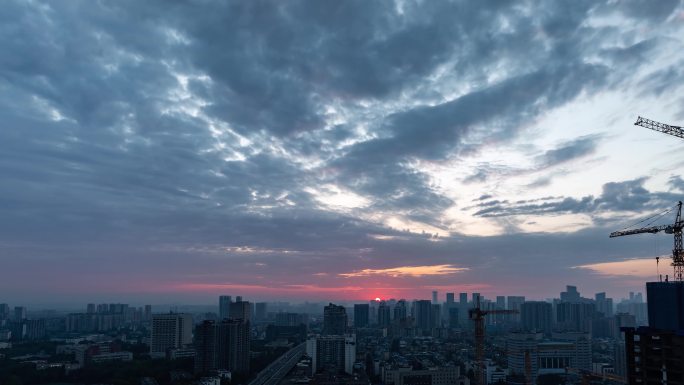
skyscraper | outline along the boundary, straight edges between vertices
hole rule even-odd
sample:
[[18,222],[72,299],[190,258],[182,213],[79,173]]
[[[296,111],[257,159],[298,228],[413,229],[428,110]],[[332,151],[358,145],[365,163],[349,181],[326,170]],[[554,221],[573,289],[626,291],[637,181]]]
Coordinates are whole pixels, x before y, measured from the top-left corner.
[[419,300],[414,303],[415,307],[414,310],[414,316],[416,323],[417,328],[423,331],[428,331],[432,329],[432,305],[431,301],[427,300]]
[[595,303],[561,302],[556,306],[557,314],[557,328],[562,331],[583,332],[591,332],[591,324],[595,316]]
[[552,306],[549,302],[535,301],[529,301],[522,304],[520,308],[521,323],[523,330],[530,332],[537,331],[537,332],[550,333],[552,326]]
[[232,301],[232,296],[223,295],[219,297],[219,318],[222,319],[228,318],[230,315],[230,305]]
[[379,306],[378,309],[378,325],[381,327],[388,327],[391,323],[390,314],[390,308],[388,304],[384,301],[382,301]]
[[[520,313],[521,306],[525,301],[525,296],[507,296],[507,308],[510,310],[516,310]],[[509,320],[513,322],[520,322],[522,316],[518,313],[519,314],[510,314]]]
[[192,317],[190,314],[176,313],[170,313],[168,314],[155,314],[152,318],[152,324],[150,348],[150,354],[154,357],[162,357],[166,355],[167,349],[183,347],[192,343]]
[[456,307],[452,307],[448,309],[448,324],[450,328],[456,328],[460,326],[459,309]]
[[454,305],[455,301],[454,300],[455,298],[454,293],[447,293],[446,296],[446,303],[448,308],[450,308]]
[[219,322],[211,321],[205,321],[196,327],[195,350],[196,348],[195,371],[201,373],[218,369],[228,370],[235,373],[249,373],[249,367],[250,331],[249,322],[242,319],[225,319]]
[[238,301],[230,303],[229,308],[229,314],[228,318],[235,319],[242,319],[248,322],[251,320],[252,308],[251,303],[247,301]]
[[431,313],[430,320],[432,329],[433,328],[437,328],[441,327],[441,307],[443,307],[439,304],[432,304],[431,309]]
[[356,357],[356,339],[354,334],[349,334],[345,335],[318,335],[310,336],[307,340],[306,350],[312,361],[311,369],[313,373],[319,372],[324,370],[333,373],[345,372],[349,374],[353,373],[353,367]]
[[438,300],[438,292],[436,291],[432,291],[432,303],[435,304],[439,303]]
[[3,303],[1,304],[0,305],[0,320],[4,320],[9,318],[10,316],[10,308],[8,304],[4,303]]
[[560,293],[560,298],[562,302],[580,302],[581,298],[580,294],[577,290],[576,286],[567,285],[566,287],[566,291]]
[[347,317],[346,310],[343,306],[339,306],[331,303],[324,308],[324,322],[322,334],[327,335],[341,335],[345,334],[347,325]]
[[468,293],[459,293],[459,305],[458,303],[460,322],[461,320],[461,326],[465,326],[468,319],[468,312],[469,308],[468,301]]
[[369,308],[370,308],[369,304],[354,304],[354,327],[359,328],[363,328],[368,326],[369,320]]
[[405,300],[401,299],[396,304],[394,308],[394,312],[393,317],[395,323],[402,320],[407,318],[408,312],[407,304]]
[[606,317],[611,317],[613,314],[613,302],[612,298],[607,298],[605,291],[600,293],[596,293],[595,296],[596,310],[601,313]]

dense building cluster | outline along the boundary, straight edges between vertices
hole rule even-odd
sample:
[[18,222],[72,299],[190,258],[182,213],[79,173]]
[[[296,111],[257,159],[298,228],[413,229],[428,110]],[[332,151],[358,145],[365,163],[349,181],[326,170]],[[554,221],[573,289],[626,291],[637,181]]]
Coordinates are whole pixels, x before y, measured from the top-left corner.
[[[135,307],[124,304],[88,304],[83,312],[31,312],[25,307],[0,304],[0,353],[33,341],[53,341],[56,345],[54,355],[73,358],[60,362],[50,362],[50,353],[17,357],[35,364],[36,370],[59,367],[69,372],[89,365],[112,361],[130,361],[143,356],[163,360],[192,360],[194,369],[178,378],[197,378],[202,384],[231,378],[252,379],[254,385],[275,385],[280,383],[420,385],[471,385],[503,383],[536,385],[555,381],[576,382],[592,376],[605,379],[623,378],[634,384],[655,384],[655,373],[667,374],[668,384],[681,384],[684,319],[684,285],[680,282],[654,282],[647,285],[648,306],[641,293],[633,293],[616,303],[603,292],[586,299],[574,286],[568,286],[556,299],[528,300],[522,296],[499,296],[489,299],[478,293],[446,293],[444,302],[434,290],[431,300],[379,299],[361,303],[295,304],[276,302],[249,302],[238,296],[220,296],[217,307],[152,312],[152,306]],[[475,355],[473,308],[479,307],[484,317],[485,336],[481,362]],[[270,360],[259,364],[261,356]]]

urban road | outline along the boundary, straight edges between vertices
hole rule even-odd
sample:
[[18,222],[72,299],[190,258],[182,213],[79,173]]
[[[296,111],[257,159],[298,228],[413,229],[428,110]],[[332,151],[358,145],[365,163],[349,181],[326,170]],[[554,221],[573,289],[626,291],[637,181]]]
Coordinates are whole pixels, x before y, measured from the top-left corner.
[[305,352],[306,347],[306,343],[302,343],[289,350],[272,363],[266,368],[257,374],[257,377],[248,384],[250,385],[277,385],[289,372],[298,362],[301,357]]

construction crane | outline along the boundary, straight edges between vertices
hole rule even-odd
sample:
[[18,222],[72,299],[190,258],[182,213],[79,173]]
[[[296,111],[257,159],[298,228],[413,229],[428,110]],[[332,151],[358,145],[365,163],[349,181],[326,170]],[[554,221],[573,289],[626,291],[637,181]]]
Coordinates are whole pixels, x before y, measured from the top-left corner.
[[485,323],[484,325],[485,316],[491,314],[514,314],[519,312],[516,310],[481,310],[480,305],[480,298],[478,295],[475,308],[469,310],[469,318],[475,323],[475,347],[476,385],[486,385],[485,379],[484,356],[485,332]]
[[582,377],[582,385],[590,385],[590,378],[602,378],[600,379],[615,381],[620,383],[627,384],[627,380],[620,376],[614,374],[604,373],[605,374],[596,373],[586,370],[579,369],[567,367],[565,367],[566,373],[571,373],[576,374]]
[[[652,226],[635,229],[617,231],[610,234],[610,238],[645,233],[652,233],[654,234],[663,231],[667,234],[674,234],[674,246],[672,252],[672,265],[674,269],[674,279],[677,281],[683,281],[684,269],[684,250],[682,238],[682,229],[684,226],[681,213],[682,209],[682,203],[680,200],[677,205],[677,212],[674,224],[656,226]],[[664,213],[670,212],[669,210]]]
[[641,126],[653,130],[681,138],[684,138],[684,128],[676,126],[672,126],[667,124],[662,123],[638,116],[638,118],[634,125]]

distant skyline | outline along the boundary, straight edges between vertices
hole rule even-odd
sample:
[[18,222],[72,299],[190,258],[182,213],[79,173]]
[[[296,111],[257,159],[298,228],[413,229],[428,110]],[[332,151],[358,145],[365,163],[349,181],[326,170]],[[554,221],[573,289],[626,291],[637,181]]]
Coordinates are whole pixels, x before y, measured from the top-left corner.
[[0,303],[84,303],[95,300],[164,303],[205,303],[221,294],[276,300],[355,300],[375,298],[430,298],[430,291],[522,295],[535,299],[553,298],[570,283],[588,297],[602,290],[617,299],[657,278],[655,257],[661,255],[660,274],[670,274],[671,234],[608,238],[609,233],[671,207],[684,197],[683,140],[632,125],[639,115],[674,125],[684,126],[684,2],[671,0],[541,2],[386,1],[247,1],[183,3],[124,1],[7,1],[0,10],[0,73]]

